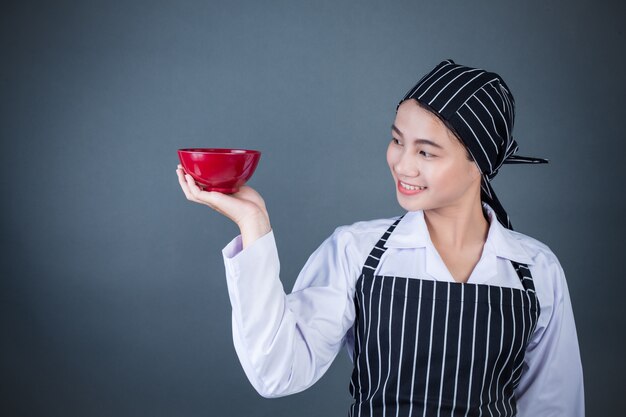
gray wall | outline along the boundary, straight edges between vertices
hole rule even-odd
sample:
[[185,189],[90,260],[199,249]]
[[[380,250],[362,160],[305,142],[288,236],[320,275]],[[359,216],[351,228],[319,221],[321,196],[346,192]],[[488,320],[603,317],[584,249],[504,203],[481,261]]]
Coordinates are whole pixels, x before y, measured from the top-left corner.
[[359,1],[189,1],[175,2],[128,1],[74,2],[3,1],[0,11],[0,137],[1,254],[0,309],[0,414],[8,416],[297,416],[346,415],[351,364],[343,351],[321,381],[303,393],[275,400],[262,399],[250,386],[237,360],[231,339],[230,314],[221,250],[238,232],[234,224],[209,208],[186,201],[175,177],[178,147],[248,147],[264,152],[251,184],[265,197],[279,248],[284,286],[289,290],[306,259],[337,225],[401,214],[384,157],[397,102],[422,74],[445,58],[501,73],[518,101],[515,134],[521,154],[550,158],[548,166],[505,165],[493,183],[517,230],[542,240],[554,250],[566,271],[576,319],[585,374],[588,416],[615,416],[626,407],[623,385],[625,367],[623,252],[625,97],[623,7],[618,2],[558,1],[489,2]]

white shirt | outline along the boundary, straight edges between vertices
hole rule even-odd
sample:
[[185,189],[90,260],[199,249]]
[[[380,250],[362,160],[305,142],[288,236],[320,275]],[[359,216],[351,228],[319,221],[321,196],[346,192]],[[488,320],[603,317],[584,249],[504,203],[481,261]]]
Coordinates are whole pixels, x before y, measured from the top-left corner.
[[[285,294],[279,275],[280,263],[272,230],[242,250],[241,234],[222,249],[231,304],[234,346],[243,368],[253,387],[264,397],[278,397],[302,391],[317,381],[326,371],[343,345],[352,358],[353,346],[352,328],[355,318],[354,297],[355,285],[367,256],[382,235],[398,217],[358,222],[338,227],[311,255],[298,276],[292,292]],[[584,416],[583,374],[573,313],[564,272],[557,258],[548,246],[533,238],[506,228],[499,223],[492,208],[483,202],[490,224],[487,238],[480,259],[467,282],[524,289],[510,261],[529,264],[540,306],[540,316],[525,353],[523,373],[515,393],[520,417]],[[386,242],[386,249],[374,274],[455,282],[432,242],[424,219],[423,210],[407,212]]]

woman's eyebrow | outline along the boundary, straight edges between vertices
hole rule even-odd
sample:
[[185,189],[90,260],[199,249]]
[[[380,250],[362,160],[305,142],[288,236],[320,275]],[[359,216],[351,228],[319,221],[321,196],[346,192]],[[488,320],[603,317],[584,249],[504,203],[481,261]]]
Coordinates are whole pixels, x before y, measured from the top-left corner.
[[[437,148],[442,149],[443,149],[443,147],[437,143],[431,140],[427,139],[419,138],[417,138],[413,140],[415,144],[430,145]],[[391,128],[395,132],[402,137],[404,137],[403,133],[401,132],[395,124],[392,124]]]

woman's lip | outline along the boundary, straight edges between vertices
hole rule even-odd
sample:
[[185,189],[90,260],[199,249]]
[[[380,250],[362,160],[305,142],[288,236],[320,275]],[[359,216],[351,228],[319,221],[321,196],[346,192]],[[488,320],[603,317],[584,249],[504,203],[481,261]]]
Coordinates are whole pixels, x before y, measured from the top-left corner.
[[[397,183],[397,188],[400,193],[407,195],[414,195],[423,192],[426,188],[423,189],[409,190],[403,187],[400,180],[398,180]],[[403,183],[408,185],[412,185],[412,184],[407,183],[402,181]],[[413,185],[413,186],[417,186],[415,185]]]
[[398,182],[402,182],[404,184],[416,187],[422,187],[426,188],[424,186],[416,184],[412,184],[405,181],[398,180]]

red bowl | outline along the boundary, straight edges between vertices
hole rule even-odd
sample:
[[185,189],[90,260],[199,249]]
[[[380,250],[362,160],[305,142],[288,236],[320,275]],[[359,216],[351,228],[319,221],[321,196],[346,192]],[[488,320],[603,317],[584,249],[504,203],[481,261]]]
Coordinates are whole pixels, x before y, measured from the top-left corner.
[[261,155],[260,151],[255,150],[220,148],[189,148],[177,150],[178,155],[185,172],[192,176],[200,188],[209,191],[216,191],[229,194],[234,193],[251,178],[258,164]]

